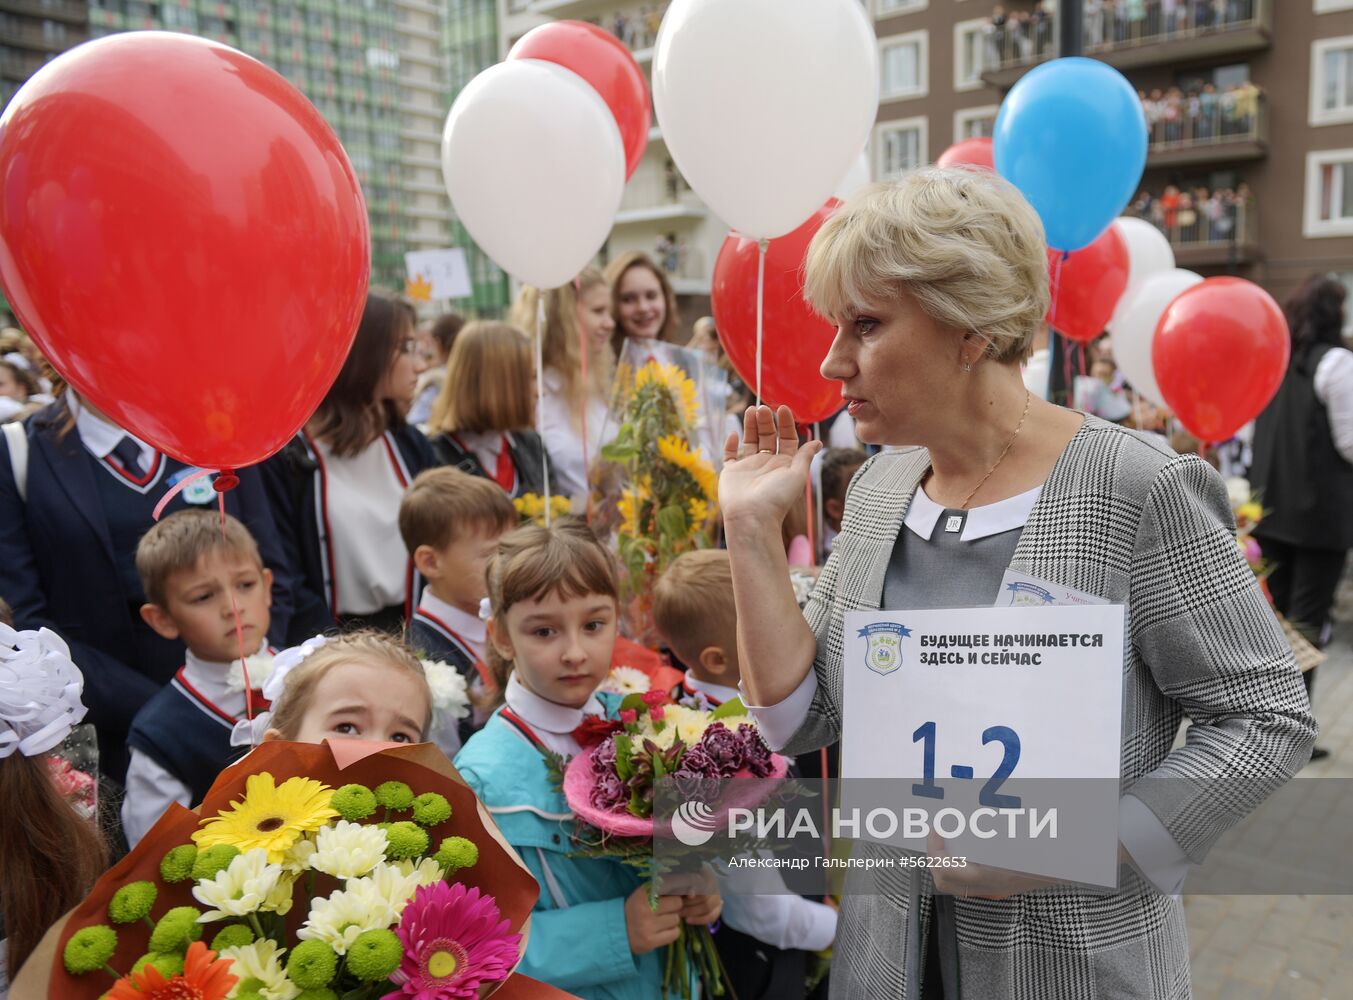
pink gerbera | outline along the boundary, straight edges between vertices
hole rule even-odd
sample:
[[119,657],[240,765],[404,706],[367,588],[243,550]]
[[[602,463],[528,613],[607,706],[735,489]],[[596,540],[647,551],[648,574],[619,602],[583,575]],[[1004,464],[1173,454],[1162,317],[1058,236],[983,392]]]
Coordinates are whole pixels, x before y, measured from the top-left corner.
[[495,901],[475,888],[441,882],[419,888],[405,909],[396,931],[406,952],[400,966],[390,978],[401,988],[384,996],[381,1000],[467,1000],[476,996],[481,984],[505,979],[518,959],[519,934],[509,932],[509,920],[501,918]]

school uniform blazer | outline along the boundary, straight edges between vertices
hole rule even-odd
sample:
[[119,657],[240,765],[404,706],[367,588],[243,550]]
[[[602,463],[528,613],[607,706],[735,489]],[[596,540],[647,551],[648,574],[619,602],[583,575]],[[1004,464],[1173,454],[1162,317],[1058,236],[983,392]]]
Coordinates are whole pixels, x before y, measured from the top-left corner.
[[[143,595],[127,593],[121,580],[93,466],[76,430],[59,439],[57,427],[67,411],[57,402],[34,414],[25,424],[28,442],[27,501],[18,494],[6,441],[0,435],[0,594],[13,608],[16,628],[50,627],[66,640],[85,680],[84,702],[89,708],[88,721],[120,739],[125,736],[138,709],[154,695],[182,663],[181,651],[167,664],[137,663],[138,649],[130,606],[143,600]],[[238,487],[225,494],[226,510],[246,524],[257,541],[262,561],[274,574],[270,636],[285,635],[293,608],[294,572],[281,543],[257,469],[243,469]]]
[[[1178,456],[1161,443],[1089,416],[1053,468],[1021,534],[1010,568],[1126,605],[1129,646],[1124,666],[1123,787],[1151,809],[1192,862],[1199,863],[1220,836],[1309,761],[1316,725],[1289,645],[1234,540],[1234,524],[1224,484],[1214,470],[1195,456]],[[1181,904],[1169,897],[1145,891],[1104,895],[1072,887],[1054,887],[997,901],[955,899],[961,995],[1019,1000],[1189,997],[1189,958]],[[859,470],[848,491],[842,529],[804,613],[817,638],[817,691],[806,721],[784,749],[796,754],[837,741],[842,729],[843,611],[880,608],[885,573],[914,491],[930,465],[927,451],[913,450],[875,455]],[[919,997],[919,970],[904,965],[904,955],[923,955],[933,884],[928,875],[884,870],[876,875],[883,893],[845,896],[832,971],[832,997]],[[1193,721],[1184,748],[1170,749],[1185,714]],[[919,887],[920,913],[910,920],[908,897]],[[1074,711],[1075,692],[1068,692],[1066,711]],[[862,843],[865,854],[887,849]]]
[[[287,638],[287,645],[294,645],[333,627],[336,621],[324,509],[319,460],[303,431],[298,433],[289,443],[260,466],[263,483],[291,565],[297,567],[296,609]],[[410,482],[420,472],[437,464],[426,438],[416,427],[407,425],[385,433],[401,464],[401,472]]]
[[[540,437],[535,431],[521,430],[508,433],[508,451],[516,470],[517,481],[509,496],[515,498],[531,493],[543,496],[545,484],[544,447]],[[439,465],[453,466],[467,473],[492,480],[493,476],[487,471],[474,451],[464,447],[450,434],[443,432],[430,437],[430,444]],[[549,479],[551,495],[560,494],[552,467]]]

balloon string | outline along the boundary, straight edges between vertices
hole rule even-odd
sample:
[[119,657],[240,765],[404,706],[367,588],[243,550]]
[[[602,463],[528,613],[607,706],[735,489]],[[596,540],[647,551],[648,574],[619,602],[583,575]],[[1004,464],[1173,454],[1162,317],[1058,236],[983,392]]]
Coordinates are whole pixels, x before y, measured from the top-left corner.
[[549,478],[549,458],[547,450],[543,446],[544,436],[543,415],[544,386],[543,379],[543,337],[545,318],[544,290],[536,289],[535,367],[536,371],[536,429],[542,443],[541,453],[544,478],[544,511],[545,525],[547,529],[551,524],[551,492]]
[[762,400],[763,335],[764,309],[764,287],[765,261],[769,240],[762,237],[758,242],[758,265],[756,327],[756,405],[760,407]]
[[1070,256],[1069,252],[1063,251],[1056,260],[1052,280],[1052,295],[1051,308],[1049,316],[1049,324],[1056,330],[1057,305],[1061,294],[1061,280],[1063,264]]
[[[588,381],[588,372],[587,363],[589,348],[583,322],[583,307],[581,301],[581,277],[574,278],[575,304],[575,312],[577,320],[580,356],[581,378],[585,392],[584,399],[590,401],[590,385]],[[590,468],[589,443],[587,413],[588,407],[586,401],[582,407],[581,420],[582,446],[585,476]],[[587,491],[586,522],[590,525],[593,517],[592,492],[590,487]]]
[[216,470],[208,469],[199,469],[180,480],[170,488],[158,502],[153,510],[153,519],[158,522],[163,511],[170,501],[192,483],[206,476],[212,475]]
[[[245,717],[252,722],[254,715],[252,689],[246,662],[246,651],[243,638],[241,617],[233,588],[229,591],[234,624],[234,628],[240,660],[245,699]],[[229,541],[227,537],[225,499],[224,491],[218,491],[218,504],[222,546],[228,549]]]
[[[818,506],[815,502],[811,472],[806,485],[807,521],[806,527],[808,535],[810,554],[810,566],[818,566],[817,549],[816,544],[820,534],[816,529],[816,510]],[[817,440],[820,433],[820,425],[814,422],[808,436],[809,441]]]

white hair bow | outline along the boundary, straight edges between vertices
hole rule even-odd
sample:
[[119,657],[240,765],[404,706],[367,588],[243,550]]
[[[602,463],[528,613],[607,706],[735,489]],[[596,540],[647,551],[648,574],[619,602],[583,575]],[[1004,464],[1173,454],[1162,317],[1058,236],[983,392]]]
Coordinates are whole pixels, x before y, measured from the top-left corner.
[[[304,661],[310,654],[326,645],[328,638],[323,635],[317,635],[296,646],[282,650],[273,658],[272,669],[262,687],[262,694],[271,704],[276,705],[284,691],[287,675]],[[242,719],[235,724],[230,741],[232,746],[254,746],[260,743],[271,723],[272,711],[259,711],[252,720]]]
[[81,700],[84,677],[70,658],[69,647],[58,634],[48,629],[18,631],[0,623],[0,758],[8,757],[16,751],[26,756],[42,754],[58,746],[84,717],[87,710]]

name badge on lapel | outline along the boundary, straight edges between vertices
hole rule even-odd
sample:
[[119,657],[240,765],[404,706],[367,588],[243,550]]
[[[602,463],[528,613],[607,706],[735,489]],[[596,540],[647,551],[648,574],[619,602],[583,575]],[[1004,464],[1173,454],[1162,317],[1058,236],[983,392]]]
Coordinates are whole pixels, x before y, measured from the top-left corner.
[[[216,496],[213,484],[214,476],[204,476],[188,484],[179,494],[186,504],[201,506],[211,503]],[[169,478],[166,485],[171,488],[187,477],[200,470],[194,467],[185,467],[174,474]]]

